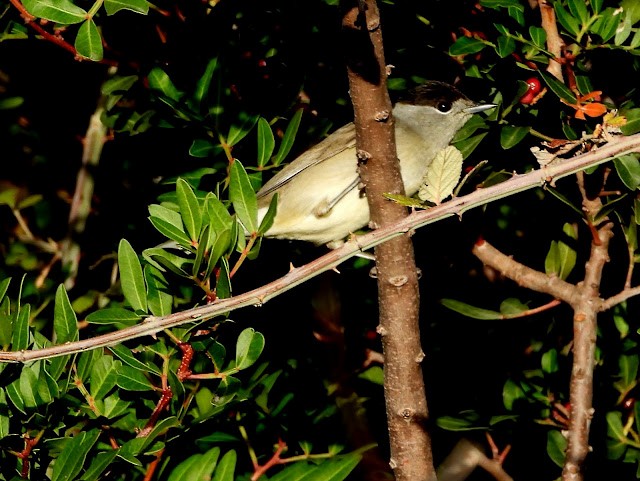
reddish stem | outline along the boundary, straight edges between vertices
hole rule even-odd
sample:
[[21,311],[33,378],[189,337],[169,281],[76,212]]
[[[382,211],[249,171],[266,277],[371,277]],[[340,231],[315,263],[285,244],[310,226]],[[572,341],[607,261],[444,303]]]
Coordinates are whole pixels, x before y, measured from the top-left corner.
[[281,458],[280,456],[286,447],[286,442],[279,440],[277,449],[271,458],[262,466],[258,465],[254,466],[255,471],[251,477],[251,481],[256,481],[263,475],[267,472],[267,470],[276,465],[281,463]]
[[161,412],[166,409],[173,395],[170,386],[166,386],[162,391],[162,395],[144,428],[138,433],[136,437],[144,437],[148,436],[155,426],[159,417]]

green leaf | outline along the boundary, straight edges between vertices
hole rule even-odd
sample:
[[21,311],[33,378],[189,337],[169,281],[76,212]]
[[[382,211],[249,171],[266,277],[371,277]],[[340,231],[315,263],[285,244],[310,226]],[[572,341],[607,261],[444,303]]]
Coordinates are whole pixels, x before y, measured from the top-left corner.
[[597,19],[592,25],[591,23],[590,31],[601,37],[603,43],[609,41],[615,34],[622,16],[614,14],[615,10],[612,8],[607,8]]
[[87,469],[80,479],[82,481],[98,481],[106,468],[110,466],[118,453],[118,450],[102,451],[96,455]]
[[184,231],[184,226],[182,221],[182,217],[179,212],[158,204],[150,204],[148,209],[150,216],[160,219],[172,225],[182,231]]
[[269,480],[273,481],[344,481],[359,463],[362,456],[358,453],[351,453],[343,456],[337,456],[317,464],[304,461],[289,466]]
[[217,234],[212,242],[212,247],[210,251],[206,270],[203,277],[207,279],[212,275],[213,270],[224,253],[229,250],[231,242],[231,229],[227,229]]
[[75,5],[71,2],[67,0],[23,0],[22,3],[26,10],[33,16],[65,25],[76,24],[85,21],[87,17],[87,12],[83,9]]
[[235,450],[230,450],[223,456],[215,470],[212,481],[234,481],[234,474],[237,457]]
[[230,375],[226,375],[221,381],[214,396],[211,400],[211,404],[218,407],[223,406],[233,400],[242,387],[240,380]]
[[617,411],[611,411],[606,414],[607,430],[608,436],[614,439],[621,440],[625,440],[626,438],[622,421],[621,413]]
[[[60,285],[56,291],[54,313],[54,323],[55,343],[60,344],[78,340],[79,335],[77,324],[77,318],[70,302],[66,291],[63,285]],[[57,380],[63,372],[70,357],[70,355],[52,358],[49,363],[48,370],[53,379]]]
[[622,8],[630,18],[632,25],[640,21],[640,4],[635,0],[623,0],[619,3]]
[[463,36],[458,38],[454,44],[450,46],[449,53],[451,56],[455,56],[471,54],[477,53],[484,49],[487,45],[486,42],[476,38]]
[[552,92],[553,92],[560,98],[566,101],[571,104],[575,104],[577,100],[575,96],[571,90],[553,76],[542,71],[539,71],[539,73]]
[[628,38],[631,32],[632,24],[630,16],[624,12],[621,24],[617,27],[614,39],[614,45],[618,46],[622,45]]
[[18,196],[20,192],[18,188],[9,188],[0,192],[0,205],[6,205],[13,209],[16,207]]
[[210,234],[210,226],[206,225],[202,233],[201,238],[198,243],[196,254],[192,267],[192,274],[196,279],[201,274],[202,268],[202,264],[204,260],[205,254],[209,249],[209,242],[212,240]]
[[518,8],[522,10],[524,8],[522,4],[517,0],[481,0],[480,4],[484,7],[495,9],[504,8]]
[[207,480],[211,479],[212,475],[217,463],[220,453],[220,448],[216,446],[205,453],[193,455],[182,462],[174,468],[169,476],[168,481],[194,481]]
[[510,55],[515,51],[516,45],[515,41],[512,37],[504,36],[500,36],[497,40],[496,52],[500,58],[505,58]]
[[56,342],[60,344],[71,341],[76,341],[79,335],[76,315],[69,300],[67,292],[63,285],[59,285],[57,289],[55,297],[54,320],[54,330],[56,337]]
[[196,103],[196,107],[198,110],[202,110],[202,104],[208,95],[213,76],[218,67],[218,60],[216,56],[215,58],[210,59],[203,74],[198,81],[196,87],[193,97]]
[[11,281],[11,276],[0,281],[0,303],[4,299],[4,295],[5,296]]
[[531,127],[508,126],[504,126],[501,130],[500,135],[500,142],[501,146],[505,151],[515,146],[523,140],[527,136],[531,129]]
[[131,367],[140,371],[145,372],[152,372],[158,375],[162,375],[162,371],[156,366],[150,363],[144,363],[139,360],[134,356],[132,351],[128,348],[121,344],[117,344],[119,345],[111,346],[108,348],[115,355],[126,364]]
[[521,386],[513,381],[509,379],[505,383],[502,395],[505,408],[510,411],[513,410],[513,405],[515,401],[524,398],[525,394]]
[[561,432],[556,430],[552,430],[547,433],[547,453],[549,457],[558,467],[564,467],[565,453],[567,445],[567,441]]
[[504,317],[500,312],[483,309],[452,299],[442,299],[441,303],[446,307],[465,316],[482,320],[494,320],[501,319]]
[[23,401],[26,408],[34,408],[43,403],[39,395],[38,388],[40,381],[32,366],[28,366],[22,369],[18,382],[19,390],[21,398]]
[[102,404],[101,410],[103,415],[107,418],[112,419],[119,417],[126,413],[129,409],[131,403],[123,401],[119,396],[119,391],[115,391],[115,392],[108,396],[102,401],[97,401],[97,404]]
[[170,292],[168,283],[164,278],[161,271],[152,265],[145,265],[144,269],[144,273],[147,289],[147,297],[149,309],[153,315],[161,317],[171,314],[173,303],[173,297]]
[[155,217],[151,216],[149,219],[155,228],[162,234],[184,247],[191,246],[191,243],[189,238],[182,229],[162,219]]
[[127,301],[135,311],[147,312],[147,304],[145,284],[141,265],[137,255],[130,244],[126,239],[122,239],[119,244],[118,253],[118,262],[120,273],[121,286],[124,296]]
[[526,304],[523,303],[519,300],[514,298],[510,298],[503,301],[500,306],[500,312],[504,317],[515,316],[520,315],[530,309]]
[[215,144],[209,139],[194,139],[189,149],[189,155],[198,158],[205,158],[221,150],[220,144]]
[[184,179],[178,178],[176,185],[176,191],[179,208],[186,231],[190,238],[192,245],[197,245],[202,227],[202,211],[198,199],[191,187]]
[[84,383],[88,382],[92,368],[95,363],[103,354],[102,351],[96,349],[83,352],[78,356],[76,364],[76,374],[78,379]]
[[24,97],[8,97],[6,98],[0,99],[0,110],[8,110],[17,108],[24,104]]
[[[577,257],[576,251],[565,242],[561,240],[559,241],[552,241],[549,251],[545,260],[545,272],[549,275],[555,275],[561,279],[565,280],[574,268]],[[569,223],[565,223],[563,227],[563,232],[567,238],[577,240],[577,235],[575,227]]]
[[29,207],[37,204],[43,199],[43,195],[30,195],[20,201],[16,207],[19,210],[25,209]]
[[272,195],[268,209],[263,218],[258,229],[258,234],[263,235],[270,229],[274,221],[277,214],[277,209],[279,193],[277,192]]
[[618,175],[627,188],[631,190],[636,190],[640,185],[640,162],[637,155],[631,154],[627,154],[614,159],[614,165],[618,174]]
[[151,264],[163,272],[168,270],[180,276],[186,277],[190,277],[188,271],[188,267],[191,263],[190,260],[168,252],[166,250],[159,248],[150,248],[143,251],[143,257]]
[[219,233],[225,230],[230,230],[234,222],[232,217],[223,203],[212,193],[208,193],[205,199],[205,212],[208,218],[209,223],[214,233]]
[[561,2],[557,1],[553,3],[555,8],[557,18],[560,24],[573,36],[577,36],[580,30],[580,26],[578,21],[566,10],[562,7]]
[[635,108],[631,109],[625,110],[621,114],[627,119],[625,125],[621,126],[621,130],[624,135],[631,135],[635,133],[640,132],[640,108]]
[[235,363],[238,370],[246,369],[247,368],[254,364],[261,354],[265,344],[265,340],[263,335],[251,328],[247,328],[241,332],[237,340],[236,349],[236,358]]
[[86,316],[86,322],[93,324],[100,324],[105,325],[114,324],[122,327],[126,327],[134,325],[140,322],[141,318],[138,314],[129,310],[121,308],[106,308],[94,312]]
[[12,333],[12,350],[17,351],[24,350],[28,348],[32,341],[32,338],[29,325],[30,310],[30,306],[27,304],[21,307],[14,321]]
[[92,367],[90,378],[90,392],[93,398],[97,400],[103,399],[116,384],[118,373],[122,366],[122,363],[118,360],[114,361],[112,357],[107,355],[103,355],[96,361]]
[[163,96],[176,102],[180,100],[184,94],[176,88],[167,74],[161,68],[153,68],[148,75],[148,81],[150,89],[160,92]]
[[429,201],[437,205],[452,194],[455,187],[460,180],[462,170],[463,158],[461,153],[456,147],[449,145],[444,149],[437,153],[422,181],[418,196],[423,201]]
[[229,196],[238,217],[240,221],[248,232],[252,233],[257,231],[257,219],[258,211],[256,195],[252,187],[245,169],[239,161],[235,160],[231,166],[230,177]]
[[292,117],[283,136],[279,149],[273,160],[274,165],[278,166],[286,157],[292,148],[301,120],[303,110],[299,109]]
[[270,124],[262,117],[258,120],[257,139],[257,164],[259,167],[263,167],[270,161],[275,145],[275,140]]
[[100,430],[96,429],[89,431],[82,431],[68,441],[54,463],[51,477],[51,481],[70,481],[74,480],[81,470],[89,452],[100,436]]
[[558,354],[556,349],[551,349],[543,354],[541,360],[541,365],[544,372],[548,373],[552,373],[557,372],[559,368],[558,365]]
[[546,191],[569,207],[576,213],[581,217],[583,216],[583,212],[577,207],[566,197],[553,187],[547,186]]
[[10,417],[8,416],[9,410],[9,406],[7,402],[7,397],[6,393],[4,389],[0,389],[0,439],[5,438],[10,435]]
[[76,37],[74,45],[79,55],[93,61],[100,61],[103,57],[103,48],[101,35],[93,19],[88,19],[80,26]]
[[478,425],[479,416],[472,413],[467,413],[470,415],[464,417],[448,416],[442,416],[437,418],[436,423],[439,427],[448,431],[458,431],[485,430],[485,426]]
[[639,365],[639,360],[638,355],[621,355],[618,360],[620,372],[620,382],[622,382],[626,391],[631,387],[635,386],[637,382],[638,369]]
[[108,15],[112,15],[116,13],[121,10],[129,10],[141,14],[147,14],[149,9],[149,3],[145,0],[105,0],[104,3],[105,9]]
[[258,116],[243,114],[240,119],[240,125],[232,124],[230,128],[227,136],[226,141],[229,146],[233,146],[240,142],[247,134],[251,131],[258,120]]
[[578,19],[582,25],[586,25],[590,19],[590,15],[586,6],[586,2],[583,0],[568,0],[568,6],[569,10],[573,16]]
[[465,159],[472,153],[481,142],[487,134],[486,132],[479,134],[455,143],[455,147],[459,150],[463,157]]
[[367,381],[383,386],[384,380],[384,374],[383,369],[379,366],[373,366],[358,374],[358,378],[367,380]]
[[117,386],[128,391],[149,391],[154,389],[153,385],[147,377],[139,370],[126,365],[121,365],[118,370],[116,382]]
[[543,28],[534,26],[529,26],[529,34],[533,42],[536,46],[541,48],[545,48],[546,44],[546,40],[547,38],[545,30]]

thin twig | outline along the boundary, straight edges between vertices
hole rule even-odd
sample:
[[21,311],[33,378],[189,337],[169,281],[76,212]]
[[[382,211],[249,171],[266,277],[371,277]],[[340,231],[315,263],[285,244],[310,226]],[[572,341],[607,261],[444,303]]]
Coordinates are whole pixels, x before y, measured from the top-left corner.
[[619,155],[640,150],[640,133],[617,140],[589,153],[514,177],[507,181],[451,200],[431,209],[414,213],[397,223],[382,227],[364,235],[353,238],[338,249],[334,250],[303,266],[293,269],[281,278],[249,292],[225,299],[220,299],[210,304],[161,317],[150,316],[140,324],[84,340],[38,349],[12,352],[0,350],[0,362],[26,362],[81,352],[92,349],[111,346],[133,339],[155,334],[165,329],[192,322],[201,322],[246,306],[260,306],[269,300],[326,271],[331,270],[343,262],[389,239],[418,228],[455,215],[460,216],[468,210],[531,188],[538,187],[586,168],[604,163]]

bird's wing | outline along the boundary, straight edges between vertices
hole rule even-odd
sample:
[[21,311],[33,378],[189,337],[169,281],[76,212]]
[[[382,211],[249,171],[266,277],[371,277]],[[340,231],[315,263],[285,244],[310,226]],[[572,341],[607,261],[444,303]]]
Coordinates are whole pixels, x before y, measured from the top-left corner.
[[308,168],[315,166],[347,149],[355,147],[355,128],[353,123],[350,123],[333,132],[331,135],[302,154],[284,168],[272,178],[258,191],[257,195],[258,199],[265,198],[293,179],[297,175]]

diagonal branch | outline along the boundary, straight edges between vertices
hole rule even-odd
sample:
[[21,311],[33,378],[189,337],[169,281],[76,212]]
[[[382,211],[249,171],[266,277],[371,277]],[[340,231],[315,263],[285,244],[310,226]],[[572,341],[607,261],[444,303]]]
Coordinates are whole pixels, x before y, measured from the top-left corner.
[[189,323],[205,321],[243,307],[261,305],[265,302],[326,271],[330,270],[352,257],[381,243],[415,229],[455,215],[461,216],[463,212],[529,189],[542,186],[546,182],[564,177],[587,168],[607,162],[617,156],[631,152],[640,152],[640,134],[623,137],[596,150],[523,175],[518,175],[507,181],[451,200],[431,209],[415,213],[394,224],[385,226],[346,242],[341,248],[334,250],[303,266],[293,269],[283,277],[254,290],[226,299],[221,299],[209,305],[198,307],[163,317],[150,316],[141,324],[80,341],[40,349],[11,352],[0,351],[0,362],[25,362],[71,354],[114,345],[133,339],[155,334],[166,329]]

